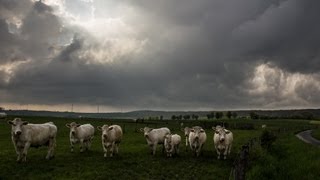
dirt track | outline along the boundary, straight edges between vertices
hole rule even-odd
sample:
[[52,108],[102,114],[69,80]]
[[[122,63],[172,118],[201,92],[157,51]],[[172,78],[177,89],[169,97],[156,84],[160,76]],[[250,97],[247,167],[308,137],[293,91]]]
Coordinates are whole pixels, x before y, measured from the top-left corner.
[[312,134],[312,130],[308,130],[301,132],[295,135],[298,137],[298,138],[307,143],[312,144],[316,146],[320,146],[320,141],[312,137],[311,132]]

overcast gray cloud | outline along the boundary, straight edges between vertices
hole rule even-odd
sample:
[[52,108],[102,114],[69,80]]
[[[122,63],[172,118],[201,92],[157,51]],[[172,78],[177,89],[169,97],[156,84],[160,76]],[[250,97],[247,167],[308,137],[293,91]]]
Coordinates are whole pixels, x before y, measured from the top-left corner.
[[29,0],[15,1],[1,0],[0,5],[0,54],[0,97],[3,105],[10,104],[58,105],[62,104],[93,105],[102,105],[118,109],[123,107],[127,110],[136,109],[197,110],[201,109],[298,108],[316,107],[320,105],[320,99],[316,96],[320,91],[319,73],[320,55],[320,26],[318,22],[320,2],[316,0],[274,0],[270,1],[260,0],[211,0],[189,1],[176,0],[154,1],[145,0],[139,1],[126,0],[122,1],[95,0],[59,1],[44,0],[36,2]]

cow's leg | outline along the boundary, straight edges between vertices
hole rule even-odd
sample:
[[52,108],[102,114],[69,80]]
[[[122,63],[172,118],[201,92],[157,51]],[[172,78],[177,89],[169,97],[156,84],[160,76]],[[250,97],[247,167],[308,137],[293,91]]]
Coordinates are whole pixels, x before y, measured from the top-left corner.
[[84,150],[84,140],[82,139],[80,139],[80,152],[81,154]]
[[87,151],[88,150],[89,140],[85,140],[84,143],[84,150]]
[[217,159],[220,159],[220,152],[217,146],[215,146],[215,147],[217,154]]
[[70,141],[70,152],[74,152],[74,145],[73,141]]
[[23,148],[19,147],[17,147],[17,160],[15,161],[20,162],[21,162],[22,158],[23,150]]
[[119,145],[121,144],[118,143],[116,144],[115,145],[116,150],[115,148],[116,154],[118,154],[119,149]]
[[113,157],[113,153],[115,149],[115,143],[113,141],[110,147],[110,157]]
[[186,137],[186,148],[185,149],[187,153],[188,150],[188,145],[189,147],[188,141],[188,137]]
[[228,149],[228,156],[231,152],[232,144],[229,144]]
[[15,161],[19,162],[21,157],[21,149],[17,147],[16,143],[14,139],[12,139],[12,140],[14,147],[15,150],[17,155],[17,160]]
[[165,144],[163,142],[162,153],[163,155],[165,151]]
[[87,150],[90,150],[91,149],[91,145],[92,141],[93,138],[90,138],[88,142]]
[[26,158],[28,150],[31,144],[30,142],[26,142],[24,148],[23,147],[22,160],[24,162],[26,162]]
[[176,145],[176,154],[179,155],[179,145],[180,144]]
[[152,154],[155,155],[156,154],[156,150],[157,144],[158,143],[153,144],[152,149]]
[[107,151],[108,153],[106,142],[105,144],[103,140],[102,143],[102,144],[104,152],[104,156],[106,159],[107,155]]
[[225,160],[228,153],[228,149],[227,146],[224,150],[223,156],[224,154],[224,158]]
[[48,152],[46,158],[46,159],[50,159],[54,157],[54,152],[56,144],[56,140],[54,136],[53,138],[50,138],[48,148]]

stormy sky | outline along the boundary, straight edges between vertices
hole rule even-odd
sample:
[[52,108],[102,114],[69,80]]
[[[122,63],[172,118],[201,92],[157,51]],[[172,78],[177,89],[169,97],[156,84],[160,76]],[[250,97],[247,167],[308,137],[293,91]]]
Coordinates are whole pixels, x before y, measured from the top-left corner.
[[205,110],[262,109],[315,108],[320,107],[320,0],[163,0],[159,1],[139,0],[46,0],[39,1],[29,0],[0,0],[0,106],[15,109],[49,110],[70,111],[73,103],[73,111],[96,112],[99,105],[99,112],[126,111],[142,109],[163,110]]

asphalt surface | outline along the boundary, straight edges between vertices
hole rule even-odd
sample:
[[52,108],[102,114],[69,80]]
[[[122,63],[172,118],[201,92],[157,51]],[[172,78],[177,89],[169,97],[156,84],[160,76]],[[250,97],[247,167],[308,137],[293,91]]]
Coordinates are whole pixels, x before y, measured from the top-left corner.
[[312,134],[312,130],[305,130],[307,131],[303,131],[295,135],[298,137],[298,138],[307,143],[312,144],[316,146],[319,146],[320,148],[320,140],[318,140],[312,137],[311,132]]

